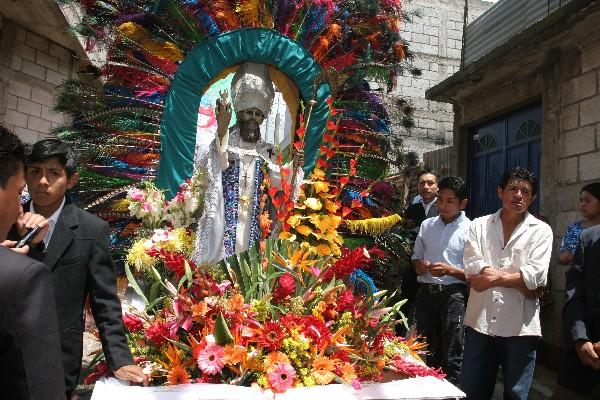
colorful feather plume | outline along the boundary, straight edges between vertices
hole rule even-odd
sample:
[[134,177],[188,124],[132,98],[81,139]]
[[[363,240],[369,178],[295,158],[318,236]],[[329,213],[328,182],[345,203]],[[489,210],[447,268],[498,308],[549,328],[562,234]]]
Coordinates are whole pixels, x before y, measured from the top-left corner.
[[[60,137],[76,146],[83,166],[79,200],[91,211],[128,227],[123,211],[123,191],[140,181],[153,179],[158,165],[160,144],[159,129],[166,95],[180,63],[195,46],[232,30],[254,27],[273,29],[304,46],[324,70],[338,71],[341,90],[332,105],[337,112],[338,130],[335,140],[339,143],[338,153],[330,160],[334,179],[338,179],[356,167],[356,172],[343,196],[344,203],[358,201],[362,204],[349,218],[390,217],[391,189],[376,186],[388,167],[390,119],[381,97],[368,86],[367,81],[381,82],[391,88],[399,74],[412,70],[408,62],[411,53],[399,33],[400,19],[404,16],[400,0],[157,0],[149,2],[144,0],[69,0],[80,6],[84,13],[80,24],[72,27],[72,31],[84,37],[88,50],[104,49],[108,60],[99,70],[90,72],[85,80],[68,82],[58,98],[56,110],[72,114],[72,124],[57,131]],[[379,221],[352,222],[350,226],[379,232],[391,224],[392,218]]]

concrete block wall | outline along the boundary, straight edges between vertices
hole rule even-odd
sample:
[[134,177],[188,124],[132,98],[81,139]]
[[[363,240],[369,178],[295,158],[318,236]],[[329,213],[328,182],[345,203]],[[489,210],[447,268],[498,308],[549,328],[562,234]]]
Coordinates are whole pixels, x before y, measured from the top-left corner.
[[[558,242],[569,224],[580,218],[578,198],[580,190],[585,184],[593,182],[600,182],[600,40],[596,40],[581,47],[578,54],[572,54],[570,62],[570,72],[561,83],[561,96],[559,112],[559,132],[557,154],[557,177],[556,190],[558,194],[556,208],[557,212],[555,234]],[[555,275],[559,284],[564,280],[564,272],[565,266],[558,266]]]
[[30,31],[9,20],[0,19],[0,121],[20,136],[23,141],[31,143],[49,136],[52,129],[67,123],[67,116],[52,111],[60,85],[73,76],[75,60],[71,52],[46,38]]
[[[452,142],[454,117],[453,110],[450,104],[425,100],[425,91],[458,71],[460,67],[464,13],[464,0],[414,0],[403,4],[406,11],[418,11],[421,15],[401,28],[401,35],[409,43],[411,51],[415,54],[414,66],[422,70],[422,75],[417,77],[407,75],[398,78],[398,84],[393,96],[398,96],[409,100],[415,109],[414,116],[415,126],[409,130],[397,124],[392,127],[393,132],[403,138],[406,149],[414,151],[421,155],[426,152],[449,146]],[[469,14],[468,21],[473,21],[494,3],[481,0],[470,0],[469,5]]]

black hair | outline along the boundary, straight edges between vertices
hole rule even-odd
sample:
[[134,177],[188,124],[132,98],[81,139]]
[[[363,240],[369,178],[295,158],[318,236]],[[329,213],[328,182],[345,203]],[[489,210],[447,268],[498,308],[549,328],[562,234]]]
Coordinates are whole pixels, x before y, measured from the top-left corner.
[[420,179],[420,177],[426,174],[430,174],[435,176],[436,180],[436,183],[439,182],[441,176],[439,172],[436,170],[428,168],[427,168],[420,170],[417,175],[417,179]]
[[595,182],[586,185],[581,189],[580,193],[581,195],[581,192],[585,191],[593,196],[600,201],[600,182]]
[[11,177],[17,175],[18,171],[23,168],[25,159],[25,146],[17,136],[7,128],[1,125],[0,126],[0,188],[5,188],[8,181]]
[[37,162],[43,162],[52,158],[57,158],[60,163],[64,168],[68,177],[71,177],[73,173],[77,172],[77,160],[73,148],[68,144],[56,139],[45,139],[37,142],[33,145],[30,152],[27,156],[26,161],[27,165]]
[[462,178],[458,177],[454,177],[450,176],[442,179],[438,185],[438,190],[447,189],[452,190],[456,197],[461,200],[467,199],[467,186],[465,182]]
[[531,171],[525,168],[518,166],[504,172],[500,180],[499,185],[500,188],[504,189],[509,182],[514,179],[522,181],[526,181],[530,183],[532,188],[532,195],[536,195],[538,188],[538,182],[535,174]]

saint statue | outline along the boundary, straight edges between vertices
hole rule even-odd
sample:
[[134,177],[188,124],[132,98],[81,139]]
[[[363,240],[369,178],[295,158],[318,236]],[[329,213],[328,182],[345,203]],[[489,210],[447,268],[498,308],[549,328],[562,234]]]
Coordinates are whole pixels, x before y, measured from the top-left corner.
[[[192,258],[197,263],[214,263],[224,258],[244,251],[261,238],[259,219],[263,212],[267,211],[261,201],[264,191],[263,181],[267,172],[271,185],[280,186],[281,178],[280,169],[276,162],[277,156],[274,146],[261,139],[260,125],[270,112],[274,96],[274,89],[266,65],[246,62],[238,68],[232,80],[231,89],[232,101],[237,120],[233,127],[228,128],[231,118],[231,104],[227,102],[228,92],[220,93],[221,98],[217,100],[217,135],[205,151],[198,150],[196,156],[196,168],[201,168],[207,172],[208,180],[203,214],[198,223],[195,251]],[[297,193],[304,176],[301,168],[297,168],[294,188]]]

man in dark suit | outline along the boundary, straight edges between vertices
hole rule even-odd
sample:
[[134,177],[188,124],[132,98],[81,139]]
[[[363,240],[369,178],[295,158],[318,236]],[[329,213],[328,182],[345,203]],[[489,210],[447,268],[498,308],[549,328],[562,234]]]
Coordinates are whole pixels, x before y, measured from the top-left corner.
[[[426,169],[419,172],[418,176],[418,195],[421,197],[419,201],[410,205],[404,212],[404,216],[413,221],[416,225],[414,229],[415,234],[419,232],[419,228],[425,219],[438,216],[437,201],[439,173],[434,170]],[[402,308],[408,313],[409,321],[414,321],[413,309],[414,299],[417,293],[419,286],[417,279],[417,275],[414,268],[410,267],[402,271],[401,294],[407,301]],[[405,332],[398,332],[404,335]]]
[[[64,400],[65,396],[62,368],[60,361],[60,347],[58,326],[51,274],[45,265],[22,254],[28,251],[28,246],[18,249],[8,249],[14,246],[15,242],[5,240],[8,232],[21,213],[20,195],[25,185],[24,176],[24,146],[17,137],[5,128],[0,127],[0,205],[0,283],[0,392],[2,398],[14,400]],[[41,241],[41,237],[48,230],[45,222],[42,230],[34,240]]]
[[[567,298],[563,311],[563,329],[566,341],[566,348],[564,360],[559,371],[558,381],[559,385],[553,399],[565,398],[574,399],[579,398],[600,399],[600,224],[582,232],[577,249],[574,255],[570,269],[566,272],[566,288]],[[568,389],[577,393],[568,392]]]
[[420,196],[420,200],[410,205],[404,212],[405,217],[415,222],[417,231],[424,220],[438,215],[437,206],[438,182],[440,177],[438,172],[428,169],[427,169],[420,172],[418,176],[418,195]]
[[107,223],[72,204],[66,204],[65,197],[66,191],[74,187],[78,179],[75,154],[70,146],[56,139],[45,139],[34,144],[26,162],[26,180],[32,201],[23,208],[46,217],[49,222],[49,230],[44,239],[46,251],[38,256],[49,268],[53,275],[57,310],[60,329],[62,356],[67,396],[71,395],[78,382],[81,365],[84,322],[84,305],[88,294],[93,315],[98,328],[106,361],[116,377],[120,379],[147,384],[147,378],[139,366],[135,365],[124,333],[121,306],[116,291],[116,274],[108,248],[109,228]]

